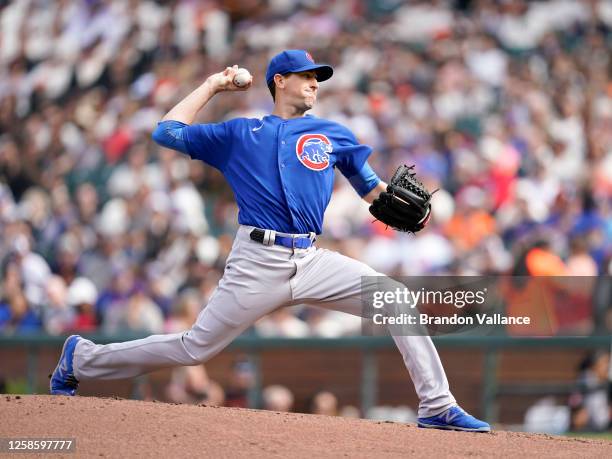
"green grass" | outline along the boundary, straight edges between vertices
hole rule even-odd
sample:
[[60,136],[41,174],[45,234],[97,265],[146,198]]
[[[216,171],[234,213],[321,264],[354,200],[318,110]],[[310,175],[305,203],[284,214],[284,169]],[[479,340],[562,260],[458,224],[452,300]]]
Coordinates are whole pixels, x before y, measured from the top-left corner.
[[6,392],[9,394],[27,394],[29,393],[27,381],[26,379],[21,378],[19,379],[6,380]]
[[612,441],[612,432],[603,432],[599,433],[593,432],[569,432],[565,434],[566,436],[575,437],[595,439],[603,440]]

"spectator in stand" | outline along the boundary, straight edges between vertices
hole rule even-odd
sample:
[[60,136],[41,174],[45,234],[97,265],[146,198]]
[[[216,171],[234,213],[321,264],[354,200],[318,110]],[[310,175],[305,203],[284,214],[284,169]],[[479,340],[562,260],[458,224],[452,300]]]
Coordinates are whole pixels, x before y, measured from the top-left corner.
[[148,295],[143,284],[137,283],[125,298],[119,300],[112,303],[110,307],[106,312],[105,319],[103,325],[105,331],[110,334],[124,332],[136,332],[154,334],[163,332],[163,315],[160,309],[157,305]]
[[575,237],[570,240],[570,251],[567,263],[567,274],[573,276],[597,276],[598,272],[597,264],[593,258],[589,253],[588,248],[588,243],[584,237]]
[[74,280],[69,287],[67,301],[69,306],[75,310],[75,317],[70,330],[79,333],[90,333],[96,331],[98,324],[95,309],[98,297],[98,293],[96,288],[92,281],[83,277],[79,277]]
[[263,403],[263,409],[279,412],[291,412],[293,408],[294,398],[293,394],[287,387],[280,385],[271,385],[264,388],[262,395]]
[[309,328],[306,322],[295,316],[289,308],[282,308],[257,321],[254,326],[256,333],[263,337],[279,337],[300,338],[308,336],[309,332]]
[[37,332],[42,330],[42,323],[38,315],[29,305],[22,287],[22,280],[21,271],[18,265],[15,261],[9,261],[5,266],[4,271],[5,275],[2,281],[0,293],[0,329],[4,334],[20,333]]
[[612,426],[612,406],[610,402],[611,387],[610,374],[610,354],[606,352],[595,352],[584,359],[580,364],[577,385],[579,389],[570,396],[569,403],[571,411],[571,431],[584,431],[597,432],[609,430]]
[[246,408],[250,407],[249,398],[249,392],[254,387],[255,381],[255,369],[252,363],[247,358],[238,358],[232,365],[231,371],[228,382],[224,385],[226,388],[226,393],[225,406],[232,407]]
[[68,303],[68,289],[63,278],[53,274],[47,281],[46,290],[46,298],[42,305],[41,312],[42,319],[45,331],[52,335],[58,335],[67,333],[72,328],[75,318],[75,314],[74,310]]
[[338,399],[333,393],[329,391],[324,390],[316,393],[311,399],[309,409],[310,413],[315,414],[331,416],[338,416]]
[[[512,260],[541,233],[551,238],[547,259],[573,273],[608,273],[612,253],[612,89],[609,76],[612,9],[608,0],[513,2],[330,2],[306,6],[296,1],[240,3],[227,10],[223,3],[124,1],[86,2],[70,0],[63,2],[8,2],[0,8],[0,194],[0,264],[18,263],[28,310],[40,319],[49,276],[59,274],[68,286],[79,276],[91,280],[101,296],[96,304],[99,325],[105,322],[110,302],[126,308],[134,285],[118,293],[116,273],[137,265],[144,292],[168,318],[172,300],[182,288],[200,288],[202,305],[219,278],[236,224],[236,208],[229,189],[218,172],[154,145],[149,137],[162,115],[205,75],[238,62],[255,74],[255,84],[239,101],[216,99],[198,122],[213,122],[237,116],[257,117],[269,111],[271,100],[262,76],[268,59],[280,48],[300,47],[335,67],[335,78],[319,88],[327,94],[313,114],[346,123],[362,142],[374,146],[371,164],[380,177],[389,177],[395,164],[417,164],[417,172],[436,193],[429,228],[416,238],[402,237],[373,222],[365,205],[346,204],[351,187],[339,176],[318,245],[340,250],[392,275],[469,274],[501,275],[512,270]],[[306,322],[308,335],[337,337],[357,331],[351,318],[328,312],[296,311],[290,312]],[[612,304],[608,294],[599,304]]]

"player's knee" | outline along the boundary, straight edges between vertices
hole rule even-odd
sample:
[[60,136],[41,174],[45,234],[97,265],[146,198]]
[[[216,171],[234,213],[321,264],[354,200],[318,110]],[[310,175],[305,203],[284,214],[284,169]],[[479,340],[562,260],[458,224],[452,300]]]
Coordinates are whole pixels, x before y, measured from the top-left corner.
[[184,334],[182,339],[185,349],[193,360],[193,364],[204,363],[214,355],[214,347],[202,332],[195,327]]

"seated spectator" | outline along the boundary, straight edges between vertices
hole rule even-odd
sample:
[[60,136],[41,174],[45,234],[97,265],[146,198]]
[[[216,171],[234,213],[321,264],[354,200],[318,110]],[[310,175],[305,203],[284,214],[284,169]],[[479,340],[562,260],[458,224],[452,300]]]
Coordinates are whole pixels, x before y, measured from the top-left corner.
[[45,331],[50,334],[55,335],[64,334],[70,330],[75,319],[75,314],[74,310],[68,303],[68,290],[65,282],[63,278],[57,275],[52,275],[47,282],[46,291],[46,299],[43,304],[42,311],[42,317]]
[[29,333],[42,331],[42,322],[36,313],[28,306],[28,302],[23,294],[16,294],[8,298],[0,300],[0,329],[4,334],[23,333]]
[[304,312],[305,317],[310,329],[310,334],[317,337],[330,338],[335,338],[343,336],[355,335],[361,333],[362,318],[356,316],[337,311],[333,311],[317,307],[308,307]]
[[324,391],[317,392],[312,398],[310,402],[309,408],[309,412],[313,414],[325,415],[330,416],[338,416],[338,400],[336,396],[329,391],[322,390]]
[[522,429],[528,432],[548,433],[549,434],[559,435],[567,432],[570,422],[570,411],[567,406],[559,405],[554,396],[547,396],[538,400],[527,409],[524,418],[524,423]]
[[118,302],[111,309],[107,311],[103,325],[106,332],[111,333],[125,332],[160,333],[163,331],[163,315],[159,307],[148,296],[144,289],[144,285],[137,285],[132,295],[128,297],[126,303]]
[[226,393],[225,406],[232,407],[246,408],[250,407],[249,402],[249,391],[255,386],[255,369],[252,363],[247,358],[238,358],[232,365],[231,372],[226,387]]
[[[136,277],[124,267],[137,265],[148,294],[167,320],[175,293],[187,287],[199,287],[203,306],[220,279],[236,226],[237,207],[220,171],[153,144],[149,136],[162,115],[203,75],[238,62],[253,71],[255,84],[241,97],[216,99],[197,122],[216,122],[235,116],[259,117],[270,108],[270,94],[260,75],[271,52],[296,40],[337,69],[334,78],[320,87],[327,95],[312,115],[335,119],[350,127],[359,141],[375,148],[369,162],[381,178],[388,179],[398,164],[416,164],[417,173],[435,193],[429,228],[416,238],[404,237],[371,220],[366,204],[355,201],[353,188],[340,177],[317,244],[353,256],[390,275],[421,275],[445,273],[482,275],[506,273],[526,242],[544,230],[553,243],[549,248],[537,247],[518,261],[529,266],[532,275],[571,275],[609,272],[612,249],[612,172],[609,32],[612,27],[611,8],[606,0],[516,2],[374,2],[367,8],[345,7],[352,2],[320,2],[314,15],[298,1],[257,2],[257,20],[252,20],[252,2],[237,2],[230,15],[220,2],[210,2],[202,21],[192,21],[195,2],[179,2],[171,8],[161,2],[132,2],[126,11],[121,0],[102,2],[68,2],[69,8],[48,8],[47,2],[1,2],[0,22],[16,26],[0,28],[0,227],[0,264],[16,263],[28,309],[40,317],[51,269],[70,286],[76,276],[92,280],[101,296],[96,303],[97,323],[85,313],[85,330],[103,321],[113,307],[127,309]],[[300,315],[285,310],[257,325],[263,336],[336,336],[359,333],[360,320],[326,311]],[[554,306],[543,334],[589,329],[588,308],[558,309]],[[612,328],[610,291],[598,299],[598,326]],[[367,35],[356,40],[354,24],[372,25]],[[110,20],[124,24],[109,31],[100,26]],[[215,59],[193,59],[202,53]],[[74,6],[78,14],[63,14]]]
[[165,393],[168,400],[175,403],[196,404],[205,404],[211,406],[223,406],[225,399],[225,395],[222,387],[216,382],[210,379],[205,369],[204,365],[195,365],[197,366],[181,367],[173,369],[170,382],[166,388]]
[[339,416],[347,418],[359,419],[361,417],[361,413],[359,409],[355,406],[351,405],[346,405],[341,408],[339,412]]
[[202,309],[198,292],[195,288],[183,290],[175,300],[171,314],[165,325],[165,331],[168,333],[173,333],[187,330],[191,327],[201,310]]
[[587,241],[583,238],[579,237],[574,237],[570,242],[570,254],[567,261],[567,275],[572,276],[597,276],[598,272],[597,264],[588,251]]
[[263,409],[272,411],[283,412],[291,412],[293,407],[294,397],[291,391],[287,387],[280,385],[273,385],[265,387],[262,394],[263,402]]
[[35,308],[39,307],[44,300],[46,283],[51,274],[51,271],[47,263],[41,255],[32,250],[31,243],[28,237],[23,234],[18,234],[13,241],[13,249],[14,259],[19,267],[24,286],[24,293],[27,300],[30,305]]
[[571,431],[584,431],[601,432],[612,428],[612,408],[610,396],[610,353],[600,351],[587,356],[580,364],[578,371],[577,390],[571,395],[568,403],[571,409]]
[[264,317],[257,321],[254,327],[257,334],[263,337],[276,337],[299,338],[305,337],[309,335],[309,329],[308,324],[294,315],[292,310],[286,307],[283,307]]
[[[123,310],[126,306],[129,299],[136,285],[136,279],[132,268],[117,268],[113,274],[111,285],[101,292],[96,303],[96,312],[99,322],[103,322],[111,309]],[[120,315],[118,312],[113,314]]]
[[67,301],[69,306],[75,310],[75,317],[72,325],[71,330],[75,332],[91,332],[95,331],[98,325],[94,306],[96,303],[98,295],[97,289],[91,280],[83,277],[78,277],[70,285],[68,291],[68,296]]

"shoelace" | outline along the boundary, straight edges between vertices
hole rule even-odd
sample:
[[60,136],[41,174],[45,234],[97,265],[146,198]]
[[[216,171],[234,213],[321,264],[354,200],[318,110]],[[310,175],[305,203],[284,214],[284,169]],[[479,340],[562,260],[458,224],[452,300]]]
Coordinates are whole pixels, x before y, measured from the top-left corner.
[[79,381],[71,374],[72,375],[68,375],[65,379],[65,383],[68,387],[76,389],[77,388],[78,388]]

